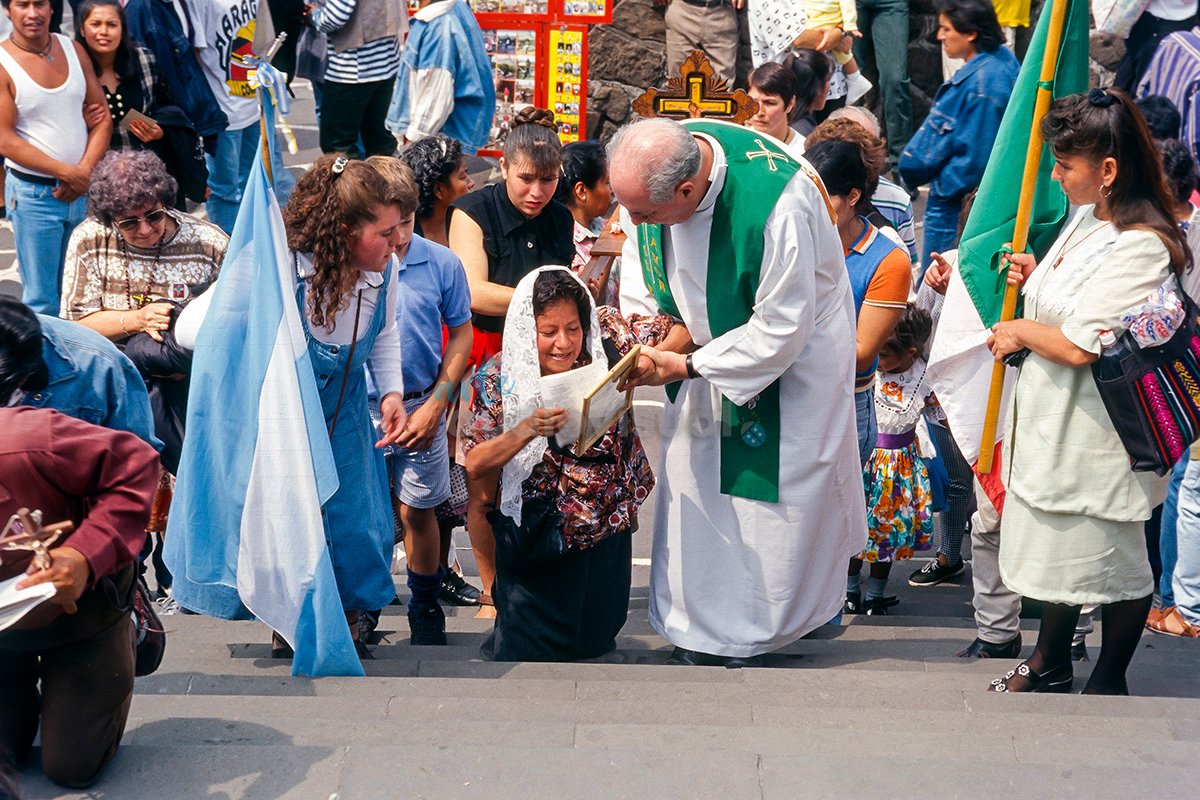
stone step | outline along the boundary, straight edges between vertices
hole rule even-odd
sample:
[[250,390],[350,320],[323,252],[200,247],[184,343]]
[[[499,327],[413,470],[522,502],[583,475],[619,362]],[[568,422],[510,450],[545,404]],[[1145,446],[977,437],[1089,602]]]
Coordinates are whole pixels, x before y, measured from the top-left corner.
[[[722,690],[724,703],[683,703],[681,688],[701,692],[714,684],[656,684],[658,699],[629,696],[629,684],[612,688],[626,693],[622,699],[545,697],[519,692],[503,702],[475,697],[392,696],[385,703],[365,696],[136,698],[125,742],[104,779],[100,794],[62,792],[30,768],[22,775],[27,798],[256,797],[367,799],[405,797],[625,797],[780,798],[853,796],[1010,798],[1017,797],[1186,797],[1194,787],[1193,766],[1200,747],[1197,701],[1166,702],[1132,698],[982,696],[982,701],[953,708],[893,709],[875,703],[869,686],[834,710],[818,703],[777,703],[778,691],[765,693],[761,704]],[[862,754],[886,741],[907,749],[891,763],[863,770]],[[937,757],[940,781],[931,787],[930,757]]]

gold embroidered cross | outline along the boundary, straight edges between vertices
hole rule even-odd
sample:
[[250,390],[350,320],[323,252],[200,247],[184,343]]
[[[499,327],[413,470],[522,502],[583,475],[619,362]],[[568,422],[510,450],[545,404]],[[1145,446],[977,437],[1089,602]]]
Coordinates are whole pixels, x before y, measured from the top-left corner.
[[765,157],[768,161],[769,170],[772,172],[779,170],[775,164],[775,159],[779,159],[784,163],[791,163],[786,155],[769,150],[760,138],[756,138],[755,143],[762,149],[758,151],[749,151],[745,154],[747,158],[753,160],[760,157]]

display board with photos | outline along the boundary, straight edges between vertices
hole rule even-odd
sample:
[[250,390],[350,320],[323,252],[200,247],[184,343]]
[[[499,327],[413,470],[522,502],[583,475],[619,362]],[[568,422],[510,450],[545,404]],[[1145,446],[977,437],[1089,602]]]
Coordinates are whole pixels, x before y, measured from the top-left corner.
[[543,34],[542,26],[531,25],[522,27],[483,28],[484,43],[492,64],[496,95],[496,109],[489,141],[484,150],[501,151],[513,120],[522,107],[537,104],[542,95],[538,85],[543,66],[541,39]]
[[547,43],[547,107],[555,113],[561,142],[566,143],[581,140],[585,126],[586,86],[587,65],[586,58],[586,28],[582,26],[563,26],[549,29]]
[[[479,22],[493,70],[496,92],[496,109],[489,140],[480,155],[499,155],[517,113],[525,106],[533,105],[554,110],[561,140],[566,143],[586,138],[586,99],[587,93],[588,23],[611,23],[613,0],[466,0]],[[410,12],[418,10],[418,0],[407,0]]]

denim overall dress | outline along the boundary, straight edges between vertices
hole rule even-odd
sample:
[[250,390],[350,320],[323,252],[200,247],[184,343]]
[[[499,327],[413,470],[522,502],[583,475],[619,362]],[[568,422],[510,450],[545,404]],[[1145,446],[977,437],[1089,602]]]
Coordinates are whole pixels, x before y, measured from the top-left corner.
[[[383,451],[376,449],[377,436],[368,411],[365,367],[376,340],[387,323],[386,295],[392,273],[386,269],[377,304],[354,348],[351,362],[351,346],[323,343],[312,336],[307,313],[302,315],[309,355],[315,375],[327,427],[332,424],[344,376],[346,384],[331,443],[339,480],[339,488],[322,508],[326,540],[343,607],[347,610],[374,610],[386,607],[397,594],[390,571],[394,541],[394,526]],[[306,282],[300,281],[297,288],[298,308],[305,309]],[[351,300],[351,310],[357,301],[357,294]]]

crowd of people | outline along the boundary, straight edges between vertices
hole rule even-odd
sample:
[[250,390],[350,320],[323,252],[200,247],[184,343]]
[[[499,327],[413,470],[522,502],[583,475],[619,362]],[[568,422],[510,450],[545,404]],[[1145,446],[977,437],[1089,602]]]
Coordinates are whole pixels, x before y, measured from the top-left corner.
[[[961,576],[969,538],[978,636],[958,656],[1019,659],[1021,597],[1039,601],[1042,616],[1033,654],[990,684],[993,692],[1070,692],[1094,612],[1104,619],[1101,647],[1083,693],[1128,694],[1126,673],[1143,630],[1200,639],[1200,458],[1183,457],[1166,478],[1134,471],[1091,377],[1105,340],[1160,290],[1199,297],[1200,199],[1193,124],[1167,89],[1197,3],[1155,0],[1130,37],[1122,85],[1055,99],[1041,127],[1072,213],[1046,255],[1005,254],[1001,268],[1024,299],[1023,317],[991,327],[987,345],[995,359],[1019,362],[1004,428],[1002,510],[978,484],[927,370],[962,234],[1018,73],[1008,2],[937,0],[947,78],[915,132],[898,24],[907,3],[748,0],[756,64],[747,85],[759,109],[744,127],[713,120],[635,120],[608,141],[561,144],[553,112],[528,106],[516,115],[499,159],[500,181],[476,188],[466,162],[485,142],[495,99],[479,29],[464,0],[423,0],[411,23],[399,4],[332,0],[317,8],[271,2],[275,29],[302,32],[279,66],[303,74],[305,58],[327,47],[317,91],[322,156],[294,182],[280,163],[274,172],[304,338],[340,485],[320,514],[339,597],[358,656],[368,661],[380,610],[398,598],[393,572],[405,572],[410,643],[446,645],[445,602],[496,619],[480,653],[488,660],[572,661],[610,653],[629,614],[633,533],[656,485],[648,621],[672,647],[669,664],[744,667],[846,615],[889,615],[891,567],[924,551],[931,557],[906,580],[919,590]],[[245,615],[235,588],[192,579],[187,546],[162,534],[185,443],[191,369],[259,143],[258,106],[242,62],[259,11],[253,0],[84,0],[74,7],[75,40],[55,32],[50,0],[3,0],[14,30],[0,45],[0,141],[24,299],[0,299],[0,536],[24,531],[19,507],[76,527],[41,560],[4,557],[0,578],[54,586],[48,602],[0,635],[0,677],[14,701],[0,706],[0,782],[28,753],[40,727],[45,773],[67,787],[90,784],[117,749],[130,708],[135,670],[129,610],[154,598],[166,612]],[[602,375],[629,355],[620,388],[666,386],[660,463],[651,464],[629,409],[584,448],[564,436],[576,411],[543,403],[546,382],[578,369]],[[725,36],[744,0],[675,0],[667,10],[668,62],[700,46],[730,83],[736,78]],[[608,235],[625,235],[619,263],[610,273],[590,271],[594,247]],[[480,584],[464,579],[452,532],[465,526]],[[860,104],[873,63],[884,121]],[[275,632],[271,656],[291,659],[296,643]],[[75,680],[70,665],[85,661],[105,680]],[[912,198],[930,183],[919,219]]]

